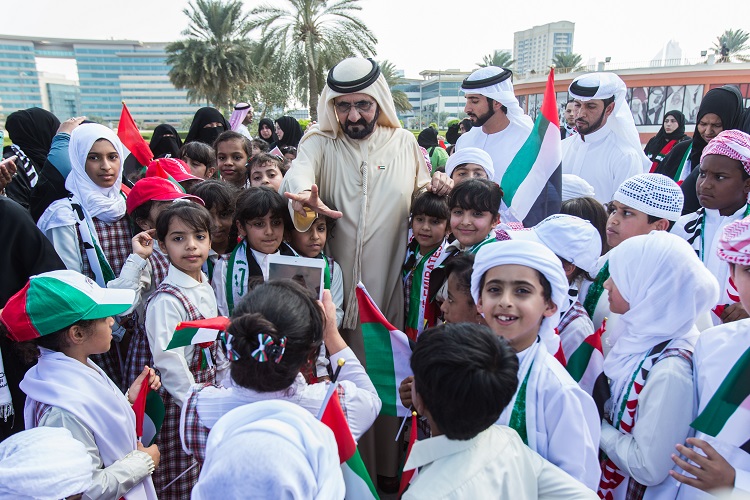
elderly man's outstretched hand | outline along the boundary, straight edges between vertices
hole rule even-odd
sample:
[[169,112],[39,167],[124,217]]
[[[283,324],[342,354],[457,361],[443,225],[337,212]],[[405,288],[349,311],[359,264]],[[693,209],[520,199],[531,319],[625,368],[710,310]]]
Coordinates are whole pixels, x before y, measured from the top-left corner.
[[306,207],[317,213],[336,219],[342,217],[342,212],[333,210],[326,206],[319,197],[317,185],[313,184],[310,189],[297,194],[286,192],[284,194],[288,199],[292,200],[292,209],[304,217],[308,216],[304,208]]
[[443,196],[449,194],[452,189],[454,185],[454,181],[443,172],[436,172],[432,177],[430,187],[430,191],[438,195]]

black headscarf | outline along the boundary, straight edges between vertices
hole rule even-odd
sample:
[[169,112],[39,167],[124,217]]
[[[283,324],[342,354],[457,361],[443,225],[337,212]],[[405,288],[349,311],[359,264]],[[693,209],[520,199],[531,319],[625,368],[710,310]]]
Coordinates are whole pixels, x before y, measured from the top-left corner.
[[[219,134],[230,129],[229,123],[221,113],[216,108],[208,107],[203,107],[196,112],[185,141],[185,143],[196,141],[202,142],[212,146]],[[222,126],[213,128],[204,128],[205,125],[214,122],[222,123]]]
[[438,146],[438,131],[431,127],[427,127],[419,133],[417,139],[418,145],[426,149]]
[[291,146],[296,148],[303,135],[303,132],[299,123],[296,119],[290,116],[282,116],[275,121],[283,132],[283,137],[276,141],[276,145],[280,148],[284,146]]
[[[175,128],[168,124],[159,124],[154,130],[150,143],[150,148],[155,158],[163,158],[168,154],[173,158],[179,158],[180,150],[182,146],[182,142]],[[165,137],[165,134],[171,134],[173,137]]]
[[707,143],[701,136],[698,131],[698,124],[705,115],[711,113],[718,115],[722,122],[723,131],[737,128],[740,124],[743,113],[743,98],[738,88],[731,85],[726,85],[721,87],[709,90],[703,98],[696,119],[696,126],[692,140],[691,163],[694,167],[699,165],[702,152]]
[[[261,119],[258,125],[258,133],[257,138],[262,140],[266,142],[270,145],[278,142],[278,138],[276,134],[274,122],[269,118],[266,117]],[[271,137],[267,140],[262,137],[260,132],[264,124],[270,129],[271,133]]]
[[650,160],[655,161],[654,159],[669,142],[673,140],[680,141],[687,137],[685,134],[685,118],[682,112],[677,110],[673,110],[666,113],[664,117],[664,121],[668,116],[672,116],[678,123],[678,128],[670,134],[665,131],[664,124],[653,138],[649,140],[644,150],[644,152]]
[[41,169],[45,162],[51,146],[52,140],[60,125],[60,121],[50,112],[40,108],[30,108],[11,113],[7,118],[5,127],[13,144],[17,145],[35,165],[37,170]]

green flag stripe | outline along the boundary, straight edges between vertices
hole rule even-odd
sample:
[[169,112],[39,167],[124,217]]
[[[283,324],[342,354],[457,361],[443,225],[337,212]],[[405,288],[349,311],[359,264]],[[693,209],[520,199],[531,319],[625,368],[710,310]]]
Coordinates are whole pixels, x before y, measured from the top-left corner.
[[594,347],[586,342],[583,342],[574,352],[567,362],[566,369],[571,376],[576,382],[580,382],[590,362],[594,349]]
[[380,323],[362,323],[362,329],[364,342],[367,371],[383,404],[381,412],[388,415],[396,415],[396,393],[395,370],[393,362],[393,352],[391,344],[390,332]]
[[717,436],[731,416],[746,398],[750,397],[750,349],[747,349],[734,365],[704,409],[691,425],[695,429],[713,437]]
[[372,494],[373,498],[379,498],[379,497],[368,472],[359,453],[358,449],[355,449],[355,453],[346,463],[349,467],[367,486]]
[[187,346],[192,344],[192,339],[197,333],[199,329],[192,327],[190,328],[186,328],[175,331],[166,349],[168,350],[174,348]]
[[501,186],[503,190],[503,198],[507,206],[511,206],[513,198],[519,187],[530,171],[537,159],[545,135],[550,123],[541,113],[535,121],[534,127],[529,136],[510,164],[502,178],[501,182]]

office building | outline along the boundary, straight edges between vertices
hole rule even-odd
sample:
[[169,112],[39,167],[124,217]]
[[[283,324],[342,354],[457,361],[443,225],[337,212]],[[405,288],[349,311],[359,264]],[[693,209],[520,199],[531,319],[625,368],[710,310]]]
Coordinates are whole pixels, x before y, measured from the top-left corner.
[[560,21],[558,22],[550,23],[514,33],[514,50],[513,54],[515,61],[514,65],[515,71],[520,77],[533,73],[544,73],[551,64],[554,56],[558,54],[572,54],[575,24],[568,21]]
[[[6,115],[16,110],[36,106],[44,106],[35,57],[69,59],[76,61],[78,76],[77,113],[114,124],[119,120],[123,100],[127,104],[134,118],[140,124],[148,126],[166,122],[177,126],[186,117],[192,116],[201,105],[188,103],[186,90],[178,90],[170,83],[168,75],[170,68],[166,63],[165,43],[151,43],[128,40],[99,40],[59,39],[36,37],[0,35],[0,115]],[[73,104],[70,90],[52,86],[52,92],[58,97],[65,93],[64,101],[70,110]],[[53,103],[49,89],[45,89],[51,107]]]

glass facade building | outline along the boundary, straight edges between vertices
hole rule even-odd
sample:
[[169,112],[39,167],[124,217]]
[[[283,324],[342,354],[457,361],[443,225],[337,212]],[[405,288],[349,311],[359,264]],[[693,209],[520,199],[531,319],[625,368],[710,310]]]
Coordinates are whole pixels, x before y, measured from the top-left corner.
[[[15,110],[42,105],[41,90],[48,92],[49,107],[58,106],[53,113],[66,113],[75,107],[76,113],[98,118],[105,122],[118,122],[124,100],[134,118],[140,123],[152,125],[165,122],[177,125],[186,117],[192,116],[200,106],[188,103],[186,90],[178,90],[170,83],[168,75],[170,67],[166,62],[165,43],[149,43],[125,40],[103,40],[48,39],[0,35],[0,114],[5,116]],[[77,97],[60,95],[71,90],[48,86],[40,88],[35,57],[71,59],[76,62],[78,74]]]

